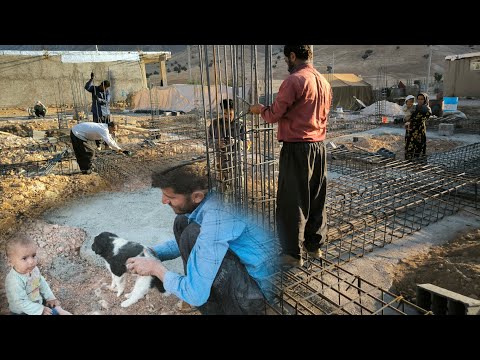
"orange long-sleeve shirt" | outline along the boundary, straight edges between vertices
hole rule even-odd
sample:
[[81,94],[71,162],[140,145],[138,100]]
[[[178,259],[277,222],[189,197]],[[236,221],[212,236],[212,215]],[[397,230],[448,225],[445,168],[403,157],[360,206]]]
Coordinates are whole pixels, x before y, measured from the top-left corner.
[[272,105],[268,106],[264,106],[261,110],[261,115],[264,120],[269,123],[274,123],[278,122],[278,140],[288,142],[315,142],[324,140],[326,135],[327,117],[330,109],[332,98],[332,92],[331,87],[327,80],[309,63],[298,65],[293,71],[282,83],[276,98]]

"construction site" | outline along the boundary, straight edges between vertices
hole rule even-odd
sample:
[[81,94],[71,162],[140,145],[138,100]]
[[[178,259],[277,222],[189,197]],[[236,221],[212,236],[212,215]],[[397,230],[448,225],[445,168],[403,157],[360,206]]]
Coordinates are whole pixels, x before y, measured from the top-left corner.
[[[0,314],[9,314],[4,282],[9,266],[2,246],[19,232],[26,233],[37,242],[40,270],[64,308],[76,315],[199,315],[198,311],[183,312],[178,298],[151,290],[146,297],[128,308],[119,306],[123,300],[108,288],[110,276],[102,260],[91,249],[94,237],[105,230],[150,247],[174,237],[172,227],[175,215],[168,205],[161,204],[161,191],[151,187],[151,172],[185,164],[202,163],[208,168],[210,190],[223,194],[224,201],[252,216],[258,224],[276,235],[276,201],[281,143],[277,141],[277,127],[248,111],[252,103],[272,104],[286,71],[280,46],[267,45],[192,45],[179,56],[166,51],[138,53],[98,52],[3,53],[0,57],[0,83],[12,90],[0,98],[0,276]],[[304,265],[279,271],[270,279],[276,298],[267,304],[267,315],[480,315],[480,96],[459,97],[456,112],[442,111],[427,121],[427,157],[405,161],[405,127],[396,120],[402,113],[401,104],[388,86],[404,78],[408,94],[423,91],[434,93],[437,83],[414,84],[413,77],[384,58],[371,66],[376,70],[362,79],[343,69],[344,75],[329,72],[324,75],[332,84],[334,104],[329,114],[326,137],[328,180],[326,205],[328,232],[320,259],[304,258]],[[84,87],[92,71],[112,83],[111,118],[120,126],[114,138],[128,156],[106,149],[97,152],[94,158],[95,173],[81,173],[70,141],[71,126],[92,120],[90,95]],[[245,126],[245,136],[222,157],[220,145],[208,128],[221,121],[221,105],[224,99],[233,99],[235,118]],[[40,98],[47,107],[47,115],[37,118],[29,108]],[[189,57],[182,81],[169,70],[174,63],[180,70],[185,56]],[[181,258],[164,262],[168,269],[183,274]],[[19,68],[34,81],[13,76]],[[54,80],[48,77],[49,68],[63,74]],[[361,83],[356,90],[343,88],[356,82]],[[43,81],[49,83],[47,94],[41,91]],[[42,61],[52,67],[32,68]],[[314,44],[314,63],[321,73],[316,55]],[[132,276],[126,288],[134,286]]]

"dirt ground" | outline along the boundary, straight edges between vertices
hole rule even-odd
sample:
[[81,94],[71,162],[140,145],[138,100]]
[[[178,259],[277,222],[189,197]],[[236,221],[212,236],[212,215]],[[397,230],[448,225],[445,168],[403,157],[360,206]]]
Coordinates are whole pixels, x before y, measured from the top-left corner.
[[[31,178],[23,176],[4,176],[0,178],[0,273],[0,314],[9,314],[4,287],[4,279],[9,270],[4,251],[4,242],[20,231],[29,234],[37,243],[40,269],[64,308],[75,314],[122,314],[126,315],[155,314],[197,314],[198,312],[185,312],[178,308],[179,300],[173,295],[163,295],[154,289],[142,300],[126,309],[119,307],[124,297],[117,298],[115,293],[108,289],[112,278],[104,267],[95,267],[79,257],[79,252],[86,235],[83,229],[47,223],[41,219],[43,212],[67,204],[73,199],[106,191],[131,191],[150,186],[150,175],[152,171],[174,165],[180,161],[190,160],[198,155],[198,149],[192,150],[178,141],[154,146],[147,146],[143,135],[120,129],[117,140],[122,147],[134,150],[134,156],[128,157],[102,152],[96,155],[110,165],[110,171],[99,174],[84,175],[77,173],[70,175],[50,175]],[[11,120],[0,122],[0,124],[12,123],[11,133],[0,133],[0,154],[2,163],[16,163],[26,161],[41,160],[49,156],[50,152],[30,150],[27,146],[37,146],[42,143],[16,131],[25,124],[34,130],[46,130],[58,126],[56,120]],[[134,275],[127,282],[126,293],[130,290],[134,283]],[[141,117],[128,120],[129,124],[136,124],[137,119],[145,120]]]
[[480,299],[480,229],[467,230],[455,239],[441,246],[432,247],[430,251],[425,255],[424,254],[412,256],[401,260],[399,265],[394,270],[394,279],[392,289],[396,294],[400,294],[404,296],[409,300],[415,302],[416,298],[416,284],[422,284],[429,283],[478,300]]
[[[172,314],[183,313],[176,306],[179,300],[173,295],[165,296],[153,289],[145,298],[125,310],[118,305],[126,298],[117,298],[115,293],[108,289],[111,279],[107,270],[103,267],[96,267],[80,258],[79,252],[86,235],[83,229],[47,223],[39,218],[48,209],[60,207],[71,199],[99,192],[116,190],[120,189],[119,179],[112,185],[97,174],[85,175],[76,174],[69,176],[61,176],[51,175],[34,178],[14,178],[2,179],[1,188],[2,199],[0,221],[0,244],[19,231],[27,233],[36,241],[39,247],[40,270],[65,308],[75,314],[122,314],[126,315],[155,314]],[[3,250],[0,259],[0,314],[7,314],[8,310],[4,287],[4,280],[8,270]],[[148,177],[138,173],[138,179],[143,179],[142,184],[138,181],[132,186],[125,184],[121,187],[122,191],[134,190],[147,185]],[[134,282],[133,277],[128,281],[126,290],[131,289]],[[144,167],[145,172],[151,171],[149,167]],[[171,159],[162,165],[170,164]],[[162,166],[161,162],[154,167]]]
[[[160,315],[183,314],[193,314],[197,312],[181,312],[177,306],[180,302],[175,296],[162,294],[155,289],[151,290],[145,298],[127,308],[121,308],[120,303],[125,300],[125,296],[118,297],[108,287],[112,281],[106,268],[94,266],[79,257],[79,251],[86,235],[82,229],[54,224],[49,224],[41,220],[31,220],[23,224],[22,231],[28,233],[37,243],[39,247],[38,254],[40,260],[39,267],[42,274],[46,279],[55,295],[62,302],[62,307],[76,315]],[[0,314],[9,314],[4,287],[4,279],[9,270],[3,254],[0,259],[1,282],[0,287]],[[136,276],[130,276],[127,281],[126,293],[132,290]]]
[[[345,144],[348,148],[353,150],[358,149],[362,149],[371,152],[377,152],[379,149],[384,148],[395,153],[398,160],[403,160],[405,152],[405,141],[404,136],[389,134],[387,135],[378,135],[372,138],[359,135],[357,142],[351,142],[350,140],[344,139],[335,140],[335,144]],[[447,151],[462,145],[461,142],[444,139],[427,138],[427,150],[428,154],[439,152]]]

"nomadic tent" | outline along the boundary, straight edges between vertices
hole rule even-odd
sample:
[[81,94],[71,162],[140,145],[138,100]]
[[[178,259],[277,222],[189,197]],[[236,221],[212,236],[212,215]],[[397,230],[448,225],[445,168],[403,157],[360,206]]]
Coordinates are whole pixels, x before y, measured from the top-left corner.
[[[132,100],[133,110],[143,110],[158,109],[168,111],[178,111],[189,112],[195,109],[203,109],[203,99],[207,102],[207,111],[217,112],[222,101],[228,97],[233,99],[233,94],[232,87],[228,87],[228,96],[227,93],[227,87],[223,86],[220,93],[219,89],[215,92],[215,86],[207,86],[184,84],[173,84],[173,85],[162,87],[155,86],[150,89],[143,89],[135,93]],[[245,103],[237,99],[239,110],[244,110]],[[203,89],[203,98],[202,97],[202,87]],[[210,98],[210,106],[208,103]],[[241,92],[241,88],[238,90]]]
[[[147,109],[154,108],[169,111],[180,111],[189,112],[196,108],[203,109],[202,94],[202,86],[198,85],[182,84],[175,84],[164,87],[154,87],[151,89],[144,89],[139,91],[134,94],[132,103],[134,109]],[[360,100],[367,106],[374,102],[372,86],[354,74],[323,74],[332,87],[333,93],[333,97],[332,108],[342,107],[345,110],[351,110],[358,106],[355,97]],[[211,86],[209,91],[208,86],[203,86],[203,95],[206,101],[210,100],[210,107],[206,110],[215,112],[222,99],[227,97],[227,88],[223,85],[221,96],[219,91],[215,94],[215,87]],[[272,86],[275,100],[278,89],[283,81],[281,80],[274,80]],[[263,95],[264,91],[263,83],[259,80],[259,94]],[[228,96],[232,99],[232,88],[228,86]],[[246,85],[246,95],[249,94],[250,86]],[[246,106],[240,100],[238,106]],[[262,102],[262,96],[260,96],[260,102]],[[242,93],[241,88],[238,93]],[[245,98],[249,99],[248,95]]]
[[339,74],[336,73],[332,74],[322,74],[329,82],[332,88],[333,95],[332,110],[341,107],[345,110],[351,110],[357,107],[356,101],[354,96],[363,102],[367,106],[374,102],[374,98],[372,86],[354,74]]

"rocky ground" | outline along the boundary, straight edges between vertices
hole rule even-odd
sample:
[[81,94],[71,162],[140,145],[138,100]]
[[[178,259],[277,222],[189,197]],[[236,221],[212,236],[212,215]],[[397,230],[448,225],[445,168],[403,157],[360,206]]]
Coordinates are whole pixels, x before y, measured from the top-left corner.
[[[95,267],[79,257],[79,250],[86,237],[84,229],[48,223],[41,219],[43,212],[67,204],[73,199],[105,191],[131,191],[150,186],[150,175],[153,170],[174,165],[180,161],[190,160],[198,155],[198,151],[193,151],[179,141],[154,145],[145,141],[145,137],[139,136],[126,130],[120,130],[118,141],[121,147],[133,150],[133,156],[127,157],[104,151],[98,153],[95,162],[105,164],[100,174],[82,175],[77,172],[70,175],[49,175],[30,178],[22,175],[0,177],[0,247],[2,251],[0,257],[0,314],[7,314],[8,310],[4,287],[4,280],[9,268],[3,250],[4,242],[19,232],[26,232],[37,242],[39,249],[40,268],[56,295],[61,301],[64,308],[75,314],[189,314],[177,307],[178,300],[174,295],[166,296],[153,289],[146,298],[126,309],[120,307],[120,303],[124,300],[108,289],[111,280],[110,275],[104,267]],[[0,125],[8,123],[10,133],[0,133],[0,163],[15,163],[29,161],[42,160],[51,156],[51,152],[38,149],[39,141],[25,135],[22,131],[26,128],[30,130],[45,130],[56,126],[56,120],[4,120]],[[134,285],[133,275],[127,285],[127,291]],[[137,125],[135,119],[130,119],[129,124]]]
[[[41,220],[32,220],[25,223],[21,231],[28,233],[37,243],[39,247],[38,255],[40,260],[39,268],[64,308],[76,315],[155,315],[190,314],[186,312],[182,312],[178,306],[179,302],[175,296],[162,294],[155,289],[151,290],[145,298],[127,308],[120,307],[120,303],[126,299],[122,296],[118,298],[115,293],[108,289],[111,278],[106,268],[94,266],[79,257],[80,246],[85,240],[86,233],[81,229],[53,224],[49,224]],[[0,314],[8,314],[4,285],[4,280],[9,269],[2,253],[0,260]],[[129,292],[133,287],[136,276],[130,276],[127,281],[126,292]]]
[[415,284],[421,284],[430,283],[438,286],[478,300],[480,299],[480,229],[475,229],[471,230],[466,230],[455,239],[443,245],[434,247],[426,254],[419,254],[402,259],[394,272],[393,291],[404,296],[408,299],[414,301],[416,300],[416,291]]
[[[371,152],[377,152],[379,149],[384,148],[395,153],[396,155],[396,159],[403,160],[405,151],[404,147],[405,145],[405,139],[403,135],[386,134],[384,135],[378,135],[372,138],[368,137],[357,136],[358,141],[352,143],[351,139],[340,139],[335,141],[336,144],[344,144],[349,148],[353,150],[358,149],[362,149]],[[441,152],[450,150],[463,144],[460,142],[447,139],[427,138],[427,149],[429,153]]]

